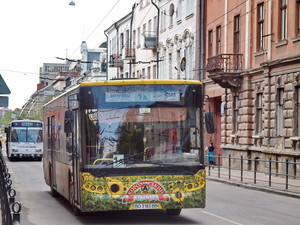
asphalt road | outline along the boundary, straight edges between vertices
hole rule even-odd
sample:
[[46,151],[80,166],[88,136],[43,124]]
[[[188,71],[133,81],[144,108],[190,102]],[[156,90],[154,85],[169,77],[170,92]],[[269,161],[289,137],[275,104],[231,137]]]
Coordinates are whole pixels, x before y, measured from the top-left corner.
[[52,198],[49,191],[49,187],[44,182],[42,166],[42,162],[32,161],[17,161],[11,162],[7,161],[7,165],[12,176],[13,186],[17,191],[16,199],[22,203],[21,222],[22,225],[49,225],[86,224],[90,225],[99,224],[188,224],[211,225],[243,224],[256,225],[288,225],[299,224],[300,218],[299,208],[300,204],[300,199],[277,195],[211,181],[207,181],[207,206],[203,209],[184,209],[179,216],[170,216],[161,211],[110,212],[96,213],[90,213],[79,217],[73,216],[69,203],[62,197]]

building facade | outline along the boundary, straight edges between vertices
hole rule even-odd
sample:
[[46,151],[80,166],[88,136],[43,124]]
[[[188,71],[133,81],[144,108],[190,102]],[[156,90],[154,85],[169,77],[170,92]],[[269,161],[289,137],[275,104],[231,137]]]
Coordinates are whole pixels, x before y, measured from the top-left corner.
[[108,79],[125,79],[129,78],[148,79],[200,79],[195,75],[197,72],[195,67],[196,63],[196,48],[195,39],[197,27],[196,15],[197,0],[163,0],[159,1],[141,0],[134,4],[131,12],[110,26],[105,32],[107,36],[109,64],[108,71]]
[[[211,137],[220,141],[223,155],[229,155],[254,159],[269,159],[281,161],[300,162],[300,27],[300,0],[239,0],[235,1],[225,0],[210,0],[206,9],[206,59],[207,57],[205,84],[205,92],[210,98],[210,102],[216,118],[215,126],[220,128]],[[300,168],[294,167],[289,170],[294,174]],[[283,170],[280,165],[276,165],[277,172]],[[260,170],[264,170],[264,165],[260,165]]]

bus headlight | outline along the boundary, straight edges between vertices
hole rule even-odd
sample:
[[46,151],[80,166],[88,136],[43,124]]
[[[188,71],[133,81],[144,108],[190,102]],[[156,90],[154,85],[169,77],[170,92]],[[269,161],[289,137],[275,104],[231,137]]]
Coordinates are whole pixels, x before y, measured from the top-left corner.
[[34,150],[37,152],[41,152],[43,150],[39,149]]
[[18,152],[18,149],[12,149],[12,152]]

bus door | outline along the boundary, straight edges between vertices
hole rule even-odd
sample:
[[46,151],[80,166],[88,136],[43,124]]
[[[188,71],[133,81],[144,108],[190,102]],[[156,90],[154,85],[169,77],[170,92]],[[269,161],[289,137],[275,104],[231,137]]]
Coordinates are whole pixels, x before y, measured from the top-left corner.
[[55,117],[53,116],[49,118],[48,128],[49,129],[48,131],[50,135],[50,141],[48,138],[48,149],[50,150],[51,154],[51,159],[50,176],[50,186],[52,191],[53,187],[57,187],[56,176],[56,166],[55,149]]
[[80,169],[79,171],[80,165],[80,147],[79,130],[79,121],[78,117],[79,115],[78,110],[73,110],[72,113],[73,120],[72,133],[73,133],[72,138],[73,147],[72,148],[72,157],[73,155],[72,165],[73,181],[75,186],[75,190],[74,197],[75,203],[79,204],[80,200]]

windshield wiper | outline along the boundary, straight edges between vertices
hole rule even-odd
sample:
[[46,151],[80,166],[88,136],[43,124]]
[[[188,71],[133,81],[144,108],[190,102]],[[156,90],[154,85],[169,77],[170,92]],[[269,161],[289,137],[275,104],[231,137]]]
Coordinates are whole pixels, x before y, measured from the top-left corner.
[[28,134],[28,138],[32,140],[34,144],[36,143],[33,138],[29,135]]

